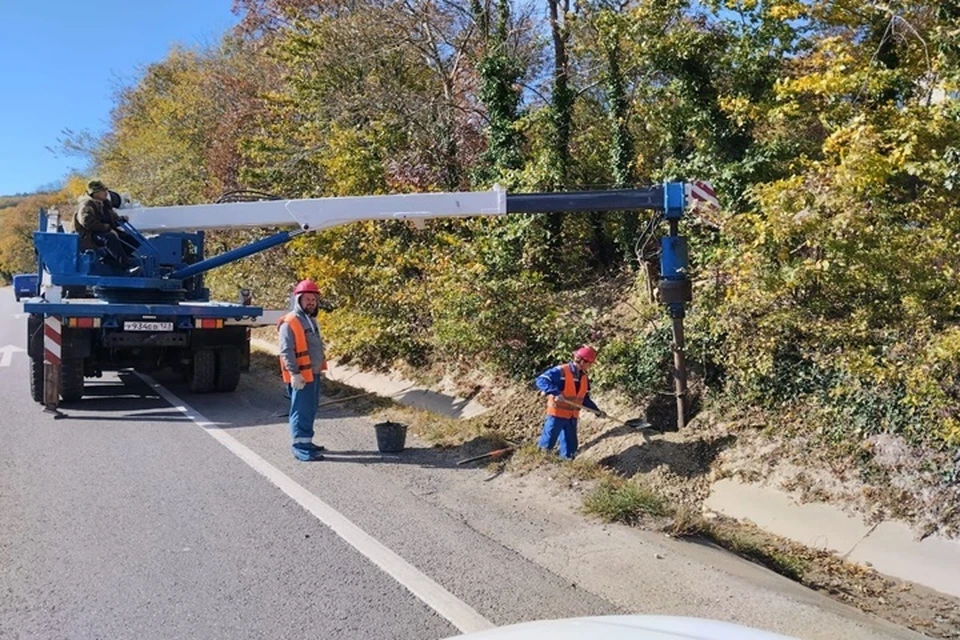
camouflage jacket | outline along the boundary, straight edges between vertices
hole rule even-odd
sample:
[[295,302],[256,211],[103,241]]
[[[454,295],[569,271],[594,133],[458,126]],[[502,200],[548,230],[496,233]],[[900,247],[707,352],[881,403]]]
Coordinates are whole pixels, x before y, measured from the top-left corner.
[[95,235],[105,233],[120,226],[120,219],[109,202],[98,200],[89,196],[82,196],[79,201],[78,208],[74,221],[74,227],[80,238],[80,250],[96,249]]

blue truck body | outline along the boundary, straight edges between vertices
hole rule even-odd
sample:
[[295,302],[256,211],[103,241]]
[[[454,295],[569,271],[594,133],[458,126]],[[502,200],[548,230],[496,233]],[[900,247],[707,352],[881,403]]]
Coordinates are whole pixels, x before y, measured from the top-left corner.
[[[25,277],[23,309],[28,313],[28,353],[31,363],[31,393],[37,402],[43,401],[46,320],[55,317],[60,335],[60,398],[71,401],[82,398],[86,378],[101,376],[106,371],[132,369],[145,372],[168,368],[181,373],[193,392],[231,392],[237,387],[241,372],[249,367],[250,324],[262,315],[263,309],[244,300],[237,303],[211,301],[202,280],[204,271],[225,263],[223,259],[204,261],[204,236],[202,232],[164,232],[147,238],[128,227],[130,233],[137,234],[140,244],[135,253],[140,269],[134,276],[112,262],[102,249],[81,251],[77,234],[64,231],[57,221],[41,210],[40,229],[33,236],[38,258],[38,273]],[[245,256],[277,243],[273,236],[246,247]],[[187,276],[174,275],[189,268]],[[34,283],[27,293],[27,282]]]

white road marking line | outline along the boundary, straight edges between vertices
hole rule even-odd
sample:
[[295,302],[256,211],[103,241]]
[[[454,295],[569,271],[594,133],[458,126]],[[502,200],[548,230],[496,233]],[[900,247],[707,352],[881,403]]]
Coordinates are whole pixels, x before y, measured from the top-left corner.
[[13,354],[16,353],[23,353],[25,350],[14,345],[6,345],[0,349],[0,367],[9,367],[11,363]]
[[344,516],[212,422],[146,374],[138,374],[145,382],[174,407],[256,471],[262,475],[363,555],[398,582],[463,633],[469,633],[495,628],[494,624],[483,617],[476,611],[398,555],[354,524]]

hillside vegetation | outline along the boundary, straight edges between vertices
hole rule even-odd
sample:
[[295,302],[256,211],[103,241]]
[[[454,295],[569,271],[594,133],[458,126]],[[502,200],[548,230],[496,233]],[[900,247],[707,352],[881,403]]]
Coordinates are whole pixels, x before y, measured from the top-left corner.
[[[759,410],[771,424],[868,454],[858,443],[881,432],[941,450],[960,445],[960,100],[954,99],[960,78],[960,4],[955,0],[920,0],[875,4],[851,0],[652,1],[520,4],[504,0],[394,3],[237,0],[243,26],[209,51],[174,50],[117,97],[110,131],[91,150],[98,177],[149,205],[211,202],[228,189],[253,188],[288,198],[484,188],[498,182],[513,192],[612,187],[696,178],[712,180],[724,207],[708,226],[691,217],[681,228],[691,239],[696,298],[687,322],[698,400],[725,411]],[[641,405],[669,387],[665,364],[671,355],[664,314],[648,297],[646,260],[657,261],[647,213],[513,215],[504,219],[437,220],[420,232],[402,223],[360,223],[320,233],[219,271],[208,280],[218,294],[232,300],[239,285],[253,287],[262,303],[282,304],[297,278],[313,277],[335,308],[323,320],[336,356],[367,365],[473,370],[524,381],[586,340],[602,348],[596,383]],[[17,225],[3,224],[4,270],[24,247]],[[249,234],[225,233],[213,237],[213,250],[246,240]]]
[[71,224],[77,198],[84,192],[84,181],[77,175],[65,181],[60,191],[43,192],[32,194],[0,197],[0,282],[10,283],[16,273],[35,272],[37,268],[32,238],[33,232],[37,230],[39,209],[57,209],[61,214],[68,229]]

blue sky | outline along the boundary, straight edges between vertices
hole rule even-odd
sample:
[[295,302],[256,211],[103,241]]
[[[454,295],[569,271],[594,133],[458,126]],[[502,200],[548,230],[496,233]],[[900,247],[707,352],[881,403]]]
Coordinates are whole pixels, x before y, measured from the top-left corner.
[[173,44],[193,48],[216,44],[223,33],[238,21],[231,12],[232,0],[0,0],[0,12],[4,26],[0,47],[0,195],[35,191],[38,187],[61,180],[73,169],[85,169],[85,159],[53,154],[46,147],[55,147],[63,129],[101,134],[107,129],[116,91],[135,82],[142,66],[164,59]]

